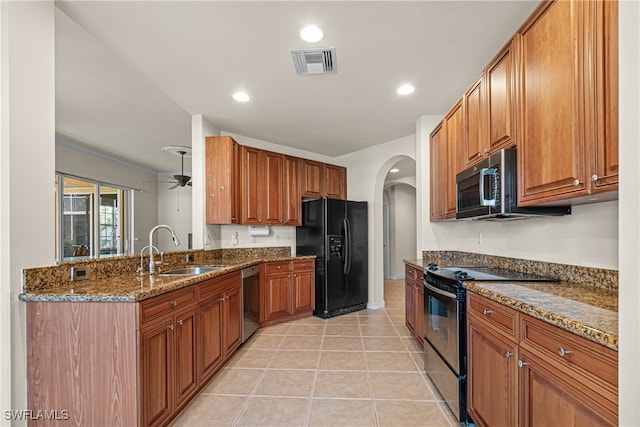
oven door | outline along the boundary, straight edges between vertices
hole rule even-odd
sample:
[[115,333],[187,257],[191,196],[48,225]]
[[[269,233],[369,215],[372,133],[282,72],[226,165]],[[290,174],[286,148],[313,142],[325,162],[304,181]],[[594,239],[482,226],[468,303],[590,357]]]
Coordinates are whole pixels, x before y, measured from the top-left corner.
[[435,287],[424,281],[424,322],[425,338],[432,347],[436,350],[449,366],[454,371],[456,375],[460,375],[459,356],[459,335],[458,331],[459,323],[459,305],[455,294],[446,291]]

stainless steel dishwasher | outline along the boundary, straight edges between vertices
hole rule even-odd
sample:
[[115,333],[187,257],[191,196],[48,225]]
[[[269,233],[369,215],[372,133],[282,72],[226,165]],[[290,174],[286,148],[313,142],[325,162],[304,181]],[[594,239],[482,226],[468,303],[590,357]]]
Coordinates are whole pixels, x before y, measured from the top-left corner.
[[242,342],[244,343],[255,331],[259,325],[259,267],[258,265],[242,269],[242,292],[243,308],[242,312],[243,336]]

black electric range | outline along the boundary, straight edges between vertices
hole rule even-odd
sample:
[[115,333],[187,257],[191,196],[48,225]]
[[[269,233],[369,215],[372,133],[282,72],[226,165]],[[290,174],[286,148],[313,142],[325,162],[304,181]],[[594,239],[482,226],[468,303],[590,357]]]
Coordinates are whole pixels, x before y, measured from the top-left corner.
[[468,267],[454,266],[440,267],[435,264],[429,264],[424,270],[424,348],[425,370],[460,423],[472,424],[467,411],[467,360],[466,337],[466,290],[463,285],[465,281],[558,281],[558,279],[549,278],[496,268],[484,267]]

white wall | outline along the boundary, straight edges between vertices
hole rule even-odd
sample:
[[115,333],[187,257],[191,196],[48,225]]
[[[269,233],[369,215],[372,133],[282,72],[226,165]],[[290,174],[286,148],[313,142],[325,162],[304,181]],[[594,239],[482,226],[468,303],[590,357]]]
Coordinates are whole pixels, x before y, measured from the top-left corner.
[[[1,294],[3,309],[9,304],[11,308],[10,322],[2,322],[2,337],[11,334],[11,339],[3,342],[5,349],[0,352],[2,409],[26,409],[26,308],[24,303],[18,301],[17,296],[21,291],[21,269],[27,266],[50,265],[54,263],[54,187],[55,87],[54,6],[53,2],[2,2],[2,170],[2,195],[1,245],[2,249],[2,288],[10,292]],[[9,380],[6,369],[8,362],[11,367]],[[2,416],[1,424],[9,424]]]
[[139,253],[142,248],[148,244],[148,232],[158,223],[157,176],[154,172],[87,150],[76,144],[66,141],[63,137],[57,136],[55,148],[55,167],[56,171],[120,186],[142,190],[133,192],[133,225],[134,253]]
[[[170,233],[166,230],[158,230],[156,233],[159,251],[165,252],[188,249],[188,236],[192,231],[192,187],[189,186],[167,189],[173,185],[162,181],[167,181],[167,176],[158,176],[157,223],[169,225],[173,229],[181,244],[178,247],[174,246]],[[148,236],[144,241],[148,241]]]
[[416,188],[407,184],[399,183],[387,186],[384,191],[385,201],[389,207],[389,271],[387,277],[394,279],[400,279],[404,278],[405,267],[403,261],[405,259],[415,258],[415,250],[417,237],[415,224],[416,224]]
[[640,4],[636,1],[620,1],[619,6],[619,134],[620,148],[619,152],[620,168],[619,219],[619,281],[619,320],[620,336],[619,359],[619,424],[626,426],[640,426],[640,406],[637,401],[640,394],[640,371],[638,367],[640,352],[640,288],[638,282],[638,265],[640,261],[640,225],[638,219],[640,208],[640,149],[638,145],[640,138],[640,83],[638,77],[640,73],[640,30],[638,26],[640,19]]

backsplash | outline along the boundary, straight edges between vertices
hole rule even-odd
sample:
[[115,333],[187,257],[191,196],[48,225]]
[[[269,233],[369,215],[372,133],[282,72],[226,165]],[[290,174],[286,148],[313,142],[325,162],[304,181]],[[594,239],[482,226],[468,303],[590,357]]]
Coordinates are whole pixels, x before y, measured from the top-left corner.
[[[135,255],[106,258],[77,260],[73,261],[64,261],[60,265],[29,268],[23,268],[22,292],[39,291],[70,283],[71,267],[89,267],[89,279],[102,279],[135,273],[140,266],[140,255]],[[247,248],[178,251],[165,253],[163,270],[184,267],[187,263],[187,254],[193,255],[193,260],[190,264],[201,265],[217,264],[221,261],[236,259],[249,259],[253,258],[291,256],[291,247]],[[143,255],[143,264],[146,270],[148,263],[148,255]]]
[[585,267],[579,266],[513,258],[491,255],[457,251],[423,251],[423,260],[425,264],[433,262],[445,266],[483,266],[499,268],[536,275],[555,278],[565,281],[607,289],[618,290],[618,270]]

